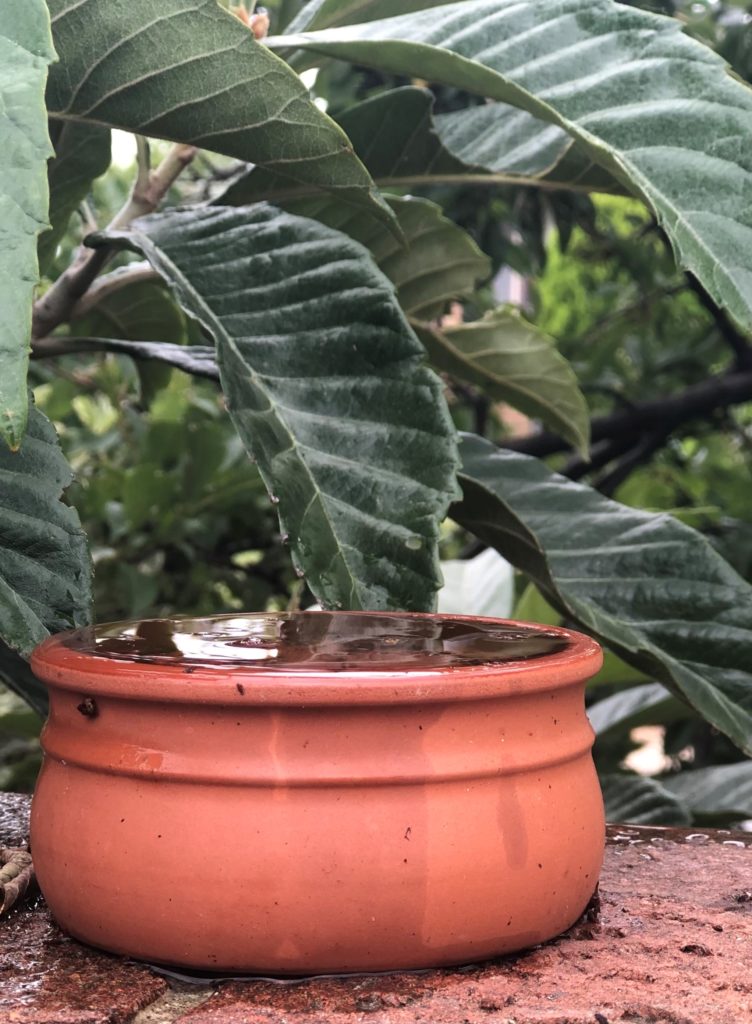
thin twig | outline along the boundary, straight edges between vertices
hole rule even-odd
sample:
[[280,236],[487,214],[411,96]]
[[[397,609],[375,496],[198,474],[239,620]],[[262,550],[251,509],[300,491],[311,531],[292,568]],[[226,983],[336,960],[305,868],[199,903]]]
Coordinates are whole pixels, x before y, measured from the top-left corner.
[[[60,324],[69,321],[73,310],[111,256],[111,251],[107,247],[91,249],[83,245],[78,248],[70,265],[43,296],[34,305],[32,328],[32,338],[45,338]],[[147,167],[148,147],[144,140],[138,141],[138,169],[136,179],[127,201],[108,226],[108,230],[124,229],[138,217],[154,211],[181,172],[193,159],[197,151],[196,147],[183,144],[174,144],[154,172]]]

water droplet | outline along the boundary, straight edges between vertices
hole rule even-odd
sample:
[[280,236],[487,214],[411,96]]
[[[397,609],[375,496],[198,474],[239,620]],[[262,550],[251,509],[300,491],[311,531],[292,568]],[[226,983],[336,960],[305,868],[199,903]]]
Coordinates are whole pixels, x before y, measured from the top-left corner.
[[304,570],[300,569],[301,568],[296,568],[295,571],[297,577],[300,578],[304,578],[305,574]]
[[419,550],[422,546],[423,541],[419,536],[414,535],[406,539],[404,543],[407,548],[411,550]]
[[281,535],[281,543],[285,546],[289,546],[290,542],[290,539],[289,534],[285,533]]
[[280,501],[279,497],[273,494],[269,494],[270,502],[274,505],[278,505]]

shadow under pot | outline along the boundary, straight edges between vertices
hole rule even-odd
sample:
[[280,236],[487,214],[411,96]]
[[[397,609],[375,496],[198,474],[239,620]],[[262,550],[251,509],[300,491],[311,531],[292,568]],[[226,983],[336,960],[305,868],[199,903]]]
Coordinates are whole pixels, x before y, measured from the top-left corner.
[[581,915],[596,886],[604,847],[603,805],[591,755],[592,733],[584,711],[584,683],[601,665],[600,648],[586,636],[564,630],[492,619],[416,614],[306,612],[153,620],[91,627],[50,638],[33,653],[32,668],[50,687],[50,715],[43,734],[45,759],[32,806],[32,849],[41,889],[59,925],[79,940],[123,955],[196,969],[286,975],[420,968],[481,960],[541,943],[566,929]]

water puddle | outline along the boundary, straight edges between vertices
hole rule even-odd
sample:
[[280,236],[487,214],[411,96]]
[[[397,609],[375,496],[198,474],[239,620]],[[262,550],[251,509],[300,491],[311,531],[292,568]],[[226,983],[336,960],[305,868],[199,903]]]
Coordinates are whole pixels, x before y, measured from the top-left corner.
[[752,848],[752,833],[742,831],[723,829],[711,829],[707,831],[690,831],[686,829],[673,827],[629,825],[614,825],[607,826],[607,846],[634,846],[669,842],[692,846],[717,845],[739,848]]
[[138,620],[90,627],[68,634],[63,643],[78,653],[129,661],[182,665],[189,668],[258,667],[264,671],[303,671],[332,672],[433,670],[539,658],[566,650],[571,643],[564,634],[540,627],[509,625],[450,616],[414,616],[398,613],[302,612],[231,615],[211,617]]

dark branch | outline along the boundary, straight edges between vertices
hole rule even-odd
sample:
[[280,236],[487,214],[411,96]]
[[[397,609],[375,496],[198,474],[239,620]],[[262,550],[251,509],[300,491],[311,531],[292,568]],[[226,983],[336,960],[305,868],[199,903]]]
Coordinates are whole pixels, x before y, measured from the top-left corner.
[[[593,443],[614,438],[633,438],[635,444],[647,433],[662,431],[665,437],[684,424],[709,415],[718,410],[752,400],[752,371],[728,373],[716,376],[698,385],[694,385],[675,395],[636,404],[631,409],[622,409],[591,420],[591,439]],[[500,442],[503,447],[523,453],[540,457],[570,450],[571,445],[556,434],[543,432],[532,436]]]
[[716,328],[726,343],[731,348],[735,358],[735,369],[739,371],[752,370],[752,348],[749,341],[736,327],[724,310],[717,306],[697,279],[687,272],[686,278],[689,285],[701,304],[714,320]]
[[623,438],[618,437],[601,440],[591,447],[589,460],[578,456],[572,457],[561,471],[563,475],[573,480],[578,480],[590,473],[603,468],[615,459],[633,447],[634,441],[631,435]]
[[661,429],[646,435],[620,459],[614,468],[598,477],[593,483],[594,488],[609,497],[613,495],[618,487],[642,464],[648,462],[656,451],[660,449],[666,442],[666,433]]
[[79,337],[44,337],[33,341],[31,358],[35,359],[56,357],[65,355],[98,352],[111,352],[130,356],[135,359],[160,361],[193,375],[218,380],[219,375],[214,348],[209,346],[186,346],[154,341],[129,341],[118,339]]

